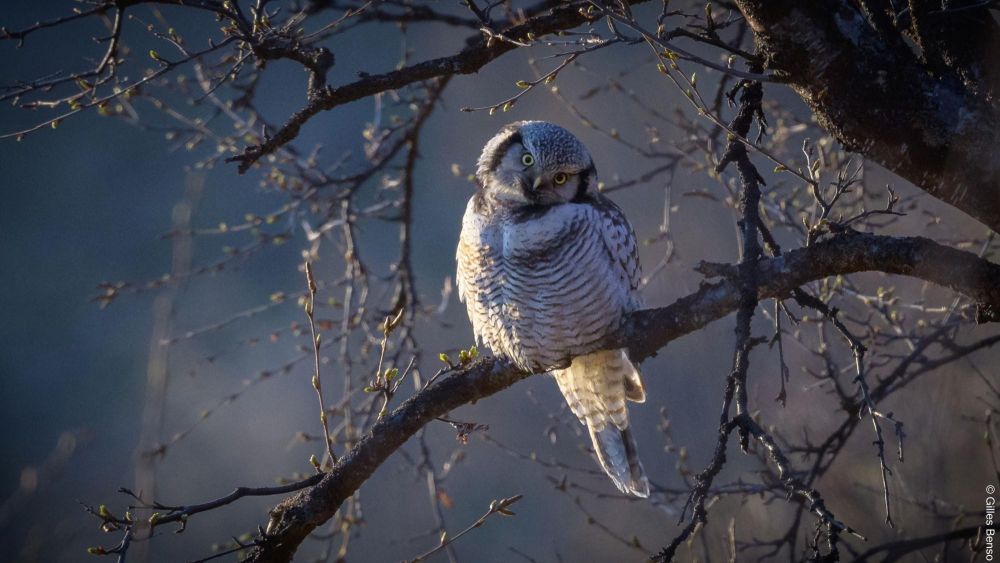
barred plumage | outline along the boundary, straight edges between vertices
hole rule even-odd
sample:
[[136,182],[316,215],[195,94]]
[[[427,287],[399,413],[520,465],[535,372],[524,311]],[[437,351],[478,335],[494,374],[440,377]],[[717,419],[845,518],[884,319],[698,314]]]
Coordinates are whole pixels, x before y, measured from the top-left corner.
[[626,399],[643,402],[645,394],[637,371],[624,350],[598,351],[606,336],[619,329],[627,314],[639,306],[637,294],[640,274],[635,237],[619,207],[595,190],[596,174],[591,158],[581,143],[566,130],[544,122],[519,122],[506,127],[487,144],[480,159],[477,175],[482,186],[467,205],[457,256],[459,297],[466,303],[477,340],[526,369],[552,371],[572,411],[589,428],[600,463],[621,491],[647,497],[649,486],[635,453],[635,446],[628,429]]

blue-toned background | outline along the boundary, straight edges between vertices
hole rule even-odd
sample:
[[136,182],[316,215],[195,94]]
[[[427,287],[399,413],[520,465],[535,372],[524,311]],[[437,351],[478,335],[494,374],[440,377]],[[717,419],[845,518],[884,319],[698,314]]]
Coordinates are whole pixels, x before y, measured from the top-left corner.
[[[205,171],[186,169],[203,153],[169,152],[163,135],[89,112],[15,142],[0,142],[0,497],[0,559],[14,561],[80,561],[87,545],[112,545],[118,536],[104,536],[76,501],[119,508],[128,501],[115,490],[132,485],[149,356],[155,291],[123,296],[103,310],[92,300],[101,281],[154,279],[170,270],[171,242],[160,237],[171,228],[171,212],[189,181],[203,181],[205,188],[192,220],[197,227],[239,222],[246,213],[266,213],[284,203],[282,195],[260,191],[258,171],[239,176],[232,164]],[[607,138],[580,125],[555,99],[541,92],[528,96],[508,114],[461,113],[460,106],[491,104],[512,92],[514,80],[531,76],[524,54],[516,51],[475,75],[455,77],[425,130],[418,167],[413,245],[418,290],[426,302],[437,303],[445,277],[452,275],[459,222],[472,186],[450,172],[453,162],[470,172],[481,145],[506,121],[537,117],[563,124],[578,133],[594,154],[603,180],[633,176],[648,163]],[[444,510],[449,529],[460,529],[477,518],[494,498],[523,494],[515,519],[496,519],[455,545],[464,561],[511,561],[511,546],[541,561],[630,560],[642,557],[594,528],[574,503],[575,493],[556,492],[547,477],[562,474],[515,458],[475,437],[464,448],[441,423],[428,429],[434,460],[441,465],[459,447],[466,456],[448,478],[446,489],[455,506]],[[158,463],[158,500],[173,505],[222,496],[235,485],[267,485],[280,475],[307,470],[312,448],[293,442],[296,431],[319,432],[308,367],[304,365],[257,385],[199,425]],[[691,467],[700,468],[707,460],[732,347],[731,318],[674,342],[644,366],[650,402],[631,411],[646,470],[660,483],[683,486],[675,471],[677,453],[664,453],[659,410],[662,404],[671,418],[674,442],[687,446]],[[905,421],[913,440],[907,461],[896,472],[903,495],[934,488],[956,503],[975,503],[989,474],[978,429],[955,415],[975,411],[970,398],[953,391],[974,381],[961,366],[953,366],[886,407]],[[291,339],[251,347],[238,344],[302,320],[301,308],[293,301],[171,349],[164,437],[180,431],[262,369],[272,369],[298,354]],[[270,247],[214,276],[200,276],[178,288],[174,335],[200,327],[267,302],[274,291],[299,291],[304,283],[297,269],[304,238],[299,230],[289,245]],[[436,537],[406,540],[433,527],[424,479],[396,456],[362,488],[366,527],[351,549],[350,561],[390,561],[414,556],[434,545]],[[696,289],[700,278],[690,270],[699,260],[733,261],[738,248],[732,215],[720,204],[680,193],[719,187],[702,173],[680,173],[672,189],[682,210],[671,219],[678,256],[644,292],[648,304],[665,304]],[[563,401],[548,377],[534,377],[499,395],[458,411],[454,417],[490,425],[490,436],[519,450],[589,469],[594,462],[580,449],[587,439],[562,430],[554,446],[543,432]],[[5,84],[76,66],[80,57],[100,57],[102,47],[89,39],[104,30],[87,21],[31,35],[21,50],[9,41],[0,43],[0,80]],[[165,533],[150,543],[151,561],[179,561],[208,555],[212,544],[254,529],[277,499],[245,499],[224,510],[195,516],[182,536]],[[778,368],[764,351],[755,356],[752,395],[768,420],[792,434],[840,415],[809,379],[793,370],[787,409],[773,404]],[[880,497],[863,487],[879,487],[877,465],[866,434],[857,438],[856,456],[841,461],[851,476],[827,480],[829,502],[843,519],[879,522]],[[585,507],[621,535],[655,551],[675,534],[676,516],[647,504],[586,499]],[[393,69],[401,47],[394,27],[346,35],[330,45],[339,61],[330,74],[331,84],[350,83],[358,70],[383,71]],[[295,144],[306,150],[322,142],[326,158],[362,147],[361,129],[373,112],[371,99],[326,112],[309,123]],[[292,64],[274,63],[259,91],[259,105],[277,123],[304,104],[304,74]],[[438,369],[437,351],[469,346],[472,332],[454,295],[443,323],[423,323],[417,337],[426,349],[425,372]],[[660,181],[613,194],[643,238],[654,235],[663,213],[663,185]],[[589,116],[641,142],[647,118],[632,106],[605,98],[583,102]],[[464,35],[432,27],[413,30],[408,40],[418,60],[451,53],[462,45]],[[12,29],[65,13],[70,2],[9,2],[0,23]],[[628,84],[647,100],[673,110],[682,101],[652,68],[634,75]],[[362,252],[377,265],[395,258],[395,225],[362,233]],[[611,48],[585,58],[588,69],[609,74],[645,59],[637,49]],[[782,507],[732,504],[717,512],[757,526],[763,536],[771,529],[768,512]],[[5,133],[35,123],[41,114],[6,105],[0,109],[0,127]],[[180,30],[210,30],[211,17],[192,11],[164,10]],[[217,261],[226,239],[195,238],[194,264]],[[589,88],[593,76],[568,72],[558,83],[571,97]],[[56,474],[37,474],[54,449],[71,455]],[[139,23],[128,22],[125,36],[139,53],[149,48]],[[965,464],[928,443],[961,444],[975,463]],[[795,97],[776,86],[767,94],[809,119]],[[643,247],[643,262],[656,265],[664,246]],[[929,524],[902,509],[904,528]],[[727,480],[747,461],[734,453]],[[611,492],[607,481],[584,477],[591,487]],[[711,71],[698,71],[707,90],[716,78]],[[203,359],[239,347],[212,364]],[[894,537],[895,532],[875,529],[872,537]],[[974,225],[962,222],[965,233],[980,234]]]

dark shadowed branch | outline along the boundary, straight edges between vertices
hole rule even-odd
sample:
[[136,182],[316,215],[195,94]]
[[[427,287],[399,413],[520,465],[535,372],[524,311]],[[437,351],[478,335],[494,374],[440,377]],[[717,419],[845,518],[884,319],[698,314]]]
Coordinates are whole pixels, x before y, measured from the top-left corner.
[[[780,74],[810,107],[822,125],[849,149],[860,152],[935,196],[967,213],[995,231],[1000,231],[1000,162],[994,157],[1000,133],[1000,109],[977,91],[977,85],[960,80],[973,73],[981,80],[994,63],[983,58],[993,51],[984,44],[971,42],[984,34],[977,29],[975,36],[968,36],[969,26],[963,26],[959,40],[952,34],[949,44],[963,54],[941,58],[942,32],[919,32],[918,37],[931,35],[926,49],[919,53],[912,50],[903,36],[910,31],[904,28],[880,35],[857,3],[843,0],[796,1],[737,0],[736,4],[747,19],[767,68]],[[945,58],[953,64],[955,74],[937,75],[921,61],[921,57],[945,64]],[[993,30],[997,27],[984,3],[975,19]],[[967,55],[976,50],[975,64]],[[926,22],[928,30],[941,24]]]
[[970,526],[939,534],[935,534],[923,537],[895,541],[873,547],[854,558],[855,562],[879,561],[883,563],[888,563],[907,560],[916,553],[927,548],[952,542],[965,543],[972,541],[979,535],[985,533],[985,528],[978,526]]
[[[751,351],[760,341],[752,338],[751,323],[759,302],[757,268],[761,253],[760,237],[761,227],[759,212],[761,191],[764,181],[750,158],[747,147],[740,139],[746,139],[754,122],[758,124],[762,137],[766,126],[761,105],[763,95],[761,82],[742,80],[735,89],[741,92],[739,110],[729,127],[737,134],[730,138],[716,168],[720,173],[732,162],[737,168],[741,187],[738,225],[742,242],[740,263],[737,267],[736,279],[739,285],[739,301],[737,310],[735,334],[736,340],[732,371],[727,379],[714,454],[708,466],[696,476],[695,482],[681,515],[682,521],[689,506],[692,514],[689,522],[657,556],[658,561],[671,562],[678,547],[685,542],[697,527],[704,525],[707,519],[706,501],[713,482],[725,463],[729,436],[734,428],[738,431],[741,450],[746,454],[749,446],[750,429],[747,382]],[[801,486],[788,487],[807,496],[818,494]],[[771,438],[761,433],[754,433],[755,438],[764,443]],[[768,448],[774,453],[776,465],[783,455],[775,449]],[[736,416],[731,418],[730,411],[735,398]]]
[[[439,77],[473,73],[502,55],[541,36],[576,27],[593,19],[586,11],[586,2],[572,2],[495,33],[485,33],[472,39],[469,45],[458,54],[422,62],[391,72],[366,76],[352,83],[337,87],[328,87],[311,98],[308,104],[289,118],[279,130],[259,144],[247,147],[242,153],[226,160],[239,163],[239,172],[244,172],[263,157],[288,143],[297,136],[302,125],[320,112],[385,91],[398,89],[414,83]],[[632,0],[628,3],[638,3],[645,0]]]

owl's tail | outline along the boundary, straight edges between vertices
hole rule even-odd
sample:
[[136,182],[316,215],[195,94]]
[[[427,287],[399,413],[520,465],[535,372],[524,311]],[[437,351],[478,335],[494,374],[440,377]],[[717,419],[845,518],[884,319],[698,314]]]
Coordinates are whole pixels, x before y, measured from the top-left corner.
[[629,424],[626,399],[640,403],[645,401],[645,391],[638,372],[627,356],[625,350],[614,350],[597,352],[575,358],[568,368],[552,372],[573,413],[588,427],[598,459],[603,469],[622,492],[641,497],[649,496],[649,483],[638,457],[635,442],[628,428]]

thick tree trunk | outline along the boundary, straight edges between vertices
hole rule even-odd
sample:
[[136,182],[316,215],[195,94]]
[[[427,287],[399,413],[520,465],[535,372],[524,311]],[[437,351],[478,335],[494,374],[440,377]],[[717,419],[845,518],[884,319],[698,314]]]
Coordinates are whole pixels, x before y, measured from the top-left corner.
[[[880,8],[870,9],[872,20],[855,3],[844,0],[737,0],[737,5],[745,15],[767,67],[786,80],[811,108],[821,124],[849,149],[856,150],[940,199],[968,214],[1000,233],[1000,157],[996,151],[1000,135],[1000,110],[991,102],[990,87],[982,87],[982,75],[972,61],[969,47],[961,49],[962,57],[940,47],[941,34],[926,42],[924,61],[895,29]],[[928,28],[942,29],[943,20],[958,16],[941,11],[926,15],[932,21],[917,22]],[[984,26],[995,27],[987,10],[982,9],[980,24],[973,35],[980,37]],[[987,45],[982,45],[982,59],[990,55]],[[949,69],[940,67],[952,60]],[[861,3],[868,7],[879,2]],[[978,68],[991,68],[981,63]]]

